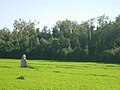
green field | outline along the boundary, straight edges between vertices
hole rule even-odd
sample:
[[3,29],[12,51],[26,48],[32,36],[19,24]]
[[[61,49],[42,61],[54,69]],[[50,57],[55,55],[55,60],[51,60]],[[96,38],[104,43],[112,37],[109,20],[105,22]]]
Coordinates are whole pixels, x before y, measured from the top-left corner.
[[0,90],[120,90],[120,65],[116,64],[106,64],[100,63],[82,62],[57,62],[53,61],[35,60],[28,60],[28,62],[31,67],[27,68],[20,68],[20,60],[10,59],[0,59]]

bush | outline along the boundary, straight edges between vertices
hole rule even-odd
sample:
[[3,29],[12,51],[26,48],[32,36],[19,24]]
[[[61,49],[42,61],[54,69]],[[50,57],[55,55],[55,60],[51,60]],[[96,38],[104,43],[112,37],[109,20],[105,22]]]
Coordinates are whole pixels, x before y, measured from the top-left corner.
[[25,79],[25,77],[21,75],[22,76],[20,76],[16,79],[21,79],[21,80]]

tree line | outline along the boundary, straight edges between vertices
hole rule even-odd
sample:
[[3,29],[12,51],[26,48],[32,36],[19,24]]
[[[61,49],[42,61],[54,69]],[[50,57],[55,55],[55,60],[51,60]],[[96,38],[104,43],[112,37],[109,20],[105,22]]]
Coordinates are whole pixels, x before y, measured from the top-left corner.
[[36,25],[40,23],[39,22],[30,20],[27,22],[21,19],[17,20],[14,21],[13,25],[14,27],[12,31],[9,29],[5,27],[1,29],[0,30],[0,57],[3,58],[21,58],[22,54],[26,54],[29,59],[41,59],[50,60],[71,61],[87,61],[106,62],[110,62],[119,63],[120,61],[120,15],[117,16],[114,21],[109,20],[109,17],[104,14],[104,15],[84,21],[80,23],[76,21],[64,20],[60,21],[62,20],[57,21],[55,25],[50,29],[49,30],[47,26],[45,26],[41,29],[36,27]]

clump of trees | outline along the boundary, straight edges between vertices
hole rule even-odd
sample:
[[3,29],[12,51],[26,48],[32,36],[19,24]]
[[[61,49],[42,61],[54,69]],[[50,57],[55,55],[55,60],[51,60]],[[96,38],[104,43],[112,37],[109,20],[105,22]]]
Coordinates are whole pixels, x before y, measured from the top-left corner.
[[29,22],[27,22],[21,19],[17,20],[15,20],[13,24],[14,28],[11,32],[7,27],[0,29],[0,57],[3,58],[20,58],[23,53],[27,54],[28,58],[31,59],[49,59],[53,60],[70,61],[87,61],[108,62],[120,63],[120,15],[115,18],[115,21],[111,21],[108,16],[104,15],[95,19],[95,18],[90,19],[79,24],[75,21],[65,20],[61,21],[57,21],[55,25],[50,29],[49,29],[45,26],[44,26],[41,31],[39,28],[36,28],[36,24],[38,24],[38,22],[29,20]]

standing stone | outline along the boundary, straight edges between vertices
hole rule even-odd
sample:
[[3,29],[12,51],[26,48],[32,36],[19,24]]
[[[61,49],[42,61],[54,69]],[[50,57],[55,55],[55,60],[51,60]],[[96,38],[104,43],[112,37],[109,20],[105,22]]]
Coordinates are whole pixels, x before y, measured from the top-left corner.
[[21,67],[27,67],[27,62],[26,55],[24,53],[21,60]]

